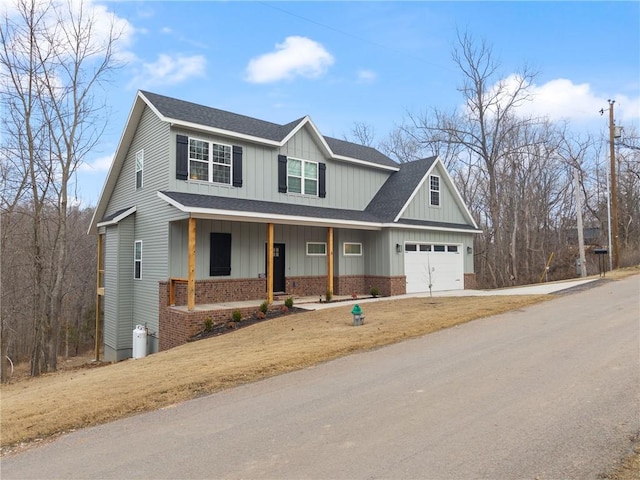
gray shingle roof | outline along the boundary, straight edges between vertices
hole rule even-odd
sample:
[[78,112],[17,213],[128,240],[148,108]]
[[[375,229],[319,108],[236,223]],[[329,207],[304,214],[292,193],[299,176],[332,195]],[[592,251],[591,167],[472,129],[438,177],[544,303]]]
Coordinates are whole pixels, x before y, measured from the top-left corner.
[[303,119],[299,119],[284,126],[242,115],[156,94],[150,92],[140,91],[154,106],[161,114],[169,118],[244,134],[275,141],[281,141]]
[[[313,219],[351,221],[378,224],[391,223],[393,219],[390,220],[377,214],[379,212],[331,208],[294,204],[281,203],[247,199],[243,199],[168,191],[160,192],[183,206],[187,207],[226,211],[231,212],[248,212],[258,214],[259,216],[280,215]],[[405,225],[441,228],[450,228],[473,231],[477,230],[471,225],[441,222],[401,219],[396,223],[400,226]]]
[[367,206],[365,211],[377,216],[384,222],[393,222],[395,218],[404,206],[410,197],[433,164],[437,157],[436,156],[400,164],[400,170],[391,174],[387,180]]
[[101,223],[104,222],[108,222],[113,220],[128,210],[132,208],[133,207],[128,207],[121,209],[111,214],[104,217],[101,221]]
[[295,216],[308,218],[331,219],[361,222],[369,222],[376,223],[380,221],[376,216],[363,211],[331,208],[256,200],[194,194],[178,192],[164,191],[160,192],[182,205],[189,207],[253,213],[268,215],[278,215]]
[[[305,117],[300,118],[284,125],[277,124],[238,114],[201,105],[145,91],[141,91],[145,98],[165,117],[208,127],[225,130],[277,142],[281,142]],[[364,146],[328,137],[323,137],[334,154],[386,166],[398,167],[398,164],[374,148]]]
[[394,167],[399,167],[398,163],[394,161],[374,148],[353,143],[346,141],[324,136],[325,140],[333,152],[338,155],[359,159],[366,159],[371,162]]

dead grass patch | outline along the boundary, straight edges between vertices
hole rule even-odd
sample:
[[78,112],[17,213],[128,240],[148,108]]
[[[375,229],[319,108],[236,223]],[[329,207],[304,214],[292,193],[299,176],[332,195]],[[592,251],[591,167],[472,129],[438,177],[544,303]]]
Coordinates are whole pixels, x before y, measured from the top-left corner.
[[290,371],[307,367],[355,352],[368,350],[461,324],[475,319],[516,309],[551,298],[546,296],[510,296],[500,297],[420,298],[401,300],[383,300],[362,305],[366,318],[365,326],[351,327],[351,305],[281,317],[247,327],[227,335],[205,339],[137,360],[129,360],[99,368],[62,371],[1,386],[1,430],[0,445],[5,447],[46,437],[62,432],[107,422],[125,416],[166,406],[192,398]]

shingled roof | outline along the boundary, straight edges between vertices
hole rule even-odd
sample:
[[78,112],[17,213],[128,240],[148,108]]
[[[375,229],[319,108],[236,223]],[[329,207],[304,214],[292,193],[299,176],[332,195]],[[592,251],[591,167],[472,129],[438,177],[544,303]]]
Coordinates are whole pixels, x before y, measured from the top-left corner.
[[279,215],[321,219],[376,223],[380,222],[379,218],[368,212],[356,210],[320,207],[305,205],[226,197],[167,191],[159,192],[184,207],[213,210],[223,210],[229,212],[249,212],[260,215]]
[[365,212],[373,213],[379,217],[383,222],[393,222],[406,204],[437,158],[436,156],[401,164],[399,171],[392,173],[367,206]]
[[[141,90],[140,92],[164,118],[176,120],[241,134],[276,142],[281,142],[308,117],[302,117],[286,124],[282,125],[234,113],[181,100]],[[324,140],[333,154],[339,156],[390,167],[398,167],[397,163],[374,148],[356,144],[350,142],[323,136]]]

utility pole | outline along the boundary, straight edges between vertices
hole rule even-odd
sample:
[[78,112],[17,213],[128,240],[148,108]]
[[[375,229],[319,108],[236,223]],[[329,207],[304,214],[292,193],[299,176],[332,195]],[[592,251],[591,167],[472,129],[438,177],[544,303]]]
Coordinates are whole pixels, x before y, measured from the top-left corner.
[[615,100],[608,100],[609,106],[609,122],[610,144],[610,165],[611,187],[611,206],[612,212],[613,246],[613,268],[615,269],[619,268],[618,230],[618,218],[616,178],[616,173],[615,148],[614,142],[615,136],[614,113],[614,106]]
[[574,167],[574,175],[576,199],[577,224],[579,247],[580,277],[587,277],[584,241],[583,225],[582,206],[581,195],[578,171],[578,167]]

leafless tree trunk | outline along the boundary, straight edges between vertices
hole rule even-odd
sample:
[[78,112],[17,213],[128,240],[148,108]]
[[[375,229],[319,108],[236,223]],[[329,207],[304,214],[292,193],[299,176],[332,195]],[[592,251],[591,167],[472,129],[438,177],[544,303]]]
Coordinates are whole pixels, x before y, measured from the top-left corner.
[[[16,0],[15,12],[5,14],[2,23],[0,63],[3,102],[13,114],[4,124],[7,136],[22,160],[21,167],[29,183],[29,203],[32,207],[33,245],[33,293],[34,342],[31,355],[32,375],[38,375],[41,370],[57,370],[68,246],[69,185],[74,172],[99,139],[106,121],[102,114],[105,106],[94,98],[96,88],[116,66],[113,48],[121,33],[112,20],[106,35],[96,24],[105,20],[96,18],[86,2],[67,0],[61,2],[30,0]],[[47,214],[46,229],[43,221],[45,210]],[[45,230],[47,243],[45,251]]]

